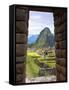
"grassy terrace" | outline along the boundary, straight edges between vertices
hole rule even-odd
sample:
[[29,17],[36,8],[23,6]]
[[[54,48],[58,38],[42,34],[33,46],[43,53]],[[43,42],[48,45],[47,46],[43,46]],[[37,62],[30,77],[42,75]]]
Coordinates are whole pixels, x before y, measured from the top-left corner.
[[[35,60],[36,60],[45,64],[49,66],[50,68],[55,67],[55,63],[56,65],[55,60],[53,53],[50,53],[44,57],[43,57],[37,53],[33,51],[28,51],[27,54],[26,67],[26,74],[28,78],[35,77],[37,77],[39,73],[40,66],[37,64],[36,64]],[[49,57],[52,55],[54,57]]]

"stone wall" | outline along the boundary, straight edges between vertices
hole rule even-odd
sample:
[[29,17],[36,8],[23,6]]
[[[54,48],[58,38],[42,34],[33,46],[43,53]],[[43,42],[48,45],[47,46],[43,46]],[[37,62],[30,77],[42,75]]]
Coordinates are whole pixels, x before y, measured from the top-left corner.
[[65,9],[59,9],[55,11],[54,14],[54,18],[55,32],[55,39],[56,43],[55,48],[56,46],[56,52],[55,50],[56,54],[56,63],[57,77],[57,81],[66,81],[67,75],[66,77],[67,74],[66,73],[67,69],[66,71],[67,67],[67,15],[66,17],[67,13]]
[[28,13],[29,15],[27,8],[26,7],[20,8],[22,7],[18,8],[20,7],[16,7],[16,82],[17,84],[21,83],[25,83],[26,71],[26,57],[27,47],[27,43],[28,29]]
[[[67,68],[67,36],[66,38],[67,34],[67,16],[66,16],[67,14],[66,9],[56,9],[52,8],[52,9],[50,8],[46,8],[49,10],[52,12],[53,12],[54,16],[54,20],[55,32],[55,38],[56,46],[55,44],[56,52],[55,50],[56,56],[56,66],[57,74],[56,72],[57,77],[57,81],[66,81],[67,77],[66,75],[68,74],[66,74]],[[27,8],[29,7],[24,7],[20,8],[22,7],[17,7],[16,10],[16,83],[25,83],[26,71],[26,60],[27,44],[28,28],[28,22],[30,8],[29,11]],[[35,10],[35,7],[34,9],[32,6],[32,10]],[[41,9],[44,10],[45,12],[45,9]],[[37,7],[36,9],[37,10]]]

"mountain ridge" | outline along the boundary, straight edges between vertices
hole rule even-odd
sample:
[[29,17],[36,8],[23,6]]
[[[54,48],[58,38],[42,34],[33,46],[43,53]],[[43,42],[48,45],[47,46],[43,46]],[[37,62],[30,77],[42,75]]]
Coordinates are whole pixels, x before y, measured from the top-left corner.
[[53,47],[55,43],[54,35],[53,35],[48,27],[45,27],[40,33],[35,43],[36,47],[41,47],[39,48],[44,47]]

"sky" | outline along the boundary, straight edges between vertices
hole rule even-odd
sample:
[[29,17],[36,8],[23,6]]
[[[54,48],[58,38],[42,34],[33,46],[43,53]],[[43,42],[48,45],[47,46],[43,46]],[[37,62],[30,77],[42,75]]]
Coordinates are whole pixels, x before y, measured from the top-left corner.
[[30,11],[29,16],[29,23],[28,21],[29,25],[28,29],[29,33],[29,36],[39,34],[42,30],[43,29],[46,27],[49,27],[52,34],[53,33],[54,35],[54,22],[53,13],[45,12],[34,11]]

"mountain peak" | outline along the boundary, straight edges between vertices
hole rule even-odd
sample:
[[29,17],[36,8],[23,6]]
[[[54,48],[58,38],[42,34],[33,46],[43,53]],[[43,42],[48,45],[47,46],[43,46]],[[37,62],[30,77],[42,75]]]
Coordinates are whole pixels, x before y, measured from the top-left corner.
[[53,47],[54,45],[54,35],[53,35],[48,27],[45,27],[40,33],[40,34],[37,39],[36,42],[37,47]]
[[46,27],[40,32],[46,32],[47,34],[52,32],[50,30],[48,27]]

